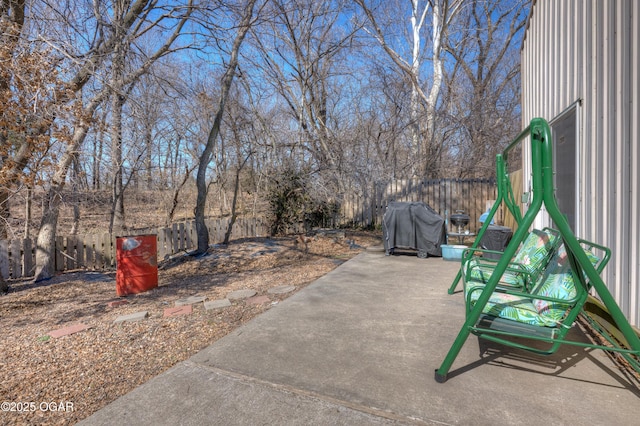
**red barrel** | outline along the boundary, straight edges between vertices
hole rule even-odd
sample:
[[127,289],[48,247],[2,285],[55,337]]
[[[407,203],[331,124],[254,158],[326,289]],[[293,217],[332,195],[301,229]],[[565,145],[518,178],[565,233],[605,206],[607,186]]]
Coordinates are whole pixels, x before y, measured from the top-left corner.
[[157,246],[156,235],[138,235],[140,236],[118,237],[116,240],[116,291],[118,296],[123,296],[140,293],[158,287]]

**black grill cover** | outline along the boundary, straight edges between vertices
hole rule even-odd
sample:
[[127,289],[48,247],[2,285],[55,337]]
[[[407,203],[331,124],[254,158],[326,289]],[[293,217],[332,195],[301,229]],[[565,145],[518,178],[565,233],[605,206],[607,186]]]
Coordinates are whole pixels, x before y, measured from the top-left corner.
[[445,244],[446,238],[445,221],[441,216],[425,203],[419,202],[391,202],[388,206],[383,218],[383,234],[385,253],[389,254],[396,248],[418,250],[418,257],[437,256],[442,256],[441,245]]

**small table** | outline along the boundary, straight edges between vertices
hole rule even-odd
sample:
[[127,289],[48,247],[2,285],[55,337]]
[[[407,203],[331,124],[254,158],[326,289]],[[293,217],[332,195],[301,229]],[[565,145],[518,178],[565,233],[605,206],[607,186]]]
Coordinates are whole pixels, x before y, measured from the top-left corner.
[[457,237],[458,241],[458,244],[463,244],[465,237],[473,237],[477,234],[470,232],[449,232],[448,235],[449,236]]

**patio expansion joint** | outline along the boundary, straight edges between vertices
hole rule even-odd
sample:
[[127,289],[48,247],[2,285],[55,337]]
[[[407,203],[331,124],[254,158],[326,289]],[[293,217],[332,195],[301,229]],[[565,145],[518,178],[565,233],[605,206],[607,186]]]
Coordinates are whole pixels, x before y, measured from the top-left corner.
[[450,424],[430,419],[422,419],[404,416],[400,414],[339,399],[330,396],[307,390],[284,384],[267,381],[240,373],[202,364],[188,360],[181,362],[184,367],[202,369],[221,376],[225,376],[234,380],[274,389],[280,392],[294,394],[309,399],[319,400],[331,404],[344,407],[353,410],[404,424],[419,425],[433,425],[435,424],[448,425]]

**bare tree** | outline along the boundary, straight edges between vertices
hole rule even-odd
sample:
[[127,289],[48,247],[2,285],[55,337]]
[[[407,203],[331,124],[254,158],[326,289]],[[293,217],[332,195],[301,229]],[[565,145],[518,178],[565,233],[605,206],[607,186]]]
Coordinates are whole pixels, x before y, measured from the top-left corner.
[[474,0],[467,3],[458,25],[451,32],[445,43],[446,51],[456,60],[456,71],[452,71],[448,78],[449,98],[447,108],[456,111],[454,119],[465,134],[457,148],[460,178],[493,175],[495,156],[518,130],[520,126],[518,114],[520,101],[519,88],[520,67],[518,37],[525,27],[530,0],[522,0],[507,2],[499,0]]
[[[138,183],[175,190],[168,217],[174,217],[179,191],[195,178],[198,191],[195,210],[199,254],[210,246],[204,219],[209,191],[233,188],[232,218],[241,212],[242,190],[249,181],[257,186],[281,170],[303,171],[309,184],[304,188],[337,201],[349,189],[365,195],[378,179],[443,176],[445,165],[459,176],[480,176],[516,117],[519,71],[516,45],[529,1],[481,0],[368,0],[320,2],[309,0],[221,0],[210,2],[135,0],[95,0],[87,2],[36,0],[0,0],[0,66],[0,114],[3,125],[0,129],[0,238],[7,236],[10,197],[23,188],[45,189],[44,210],[37,242],[37,280],[51,276],[58,211],[64,196],[73,201],[74,184],[85,176],[74,164],[84,167],[93,189],[112,186],[113,229],[123,229],[125,222],[123,196],[131,176],[131,191]],[[191,50],[166,61],[157,61],[175,49],[192,47],[172,44],[187,19],[193,19],[192,9],[199,20],[189,27],[200,50]],[[250,86],[232,93],[237,80]],[[254,205],[260,201],[256,191]]]
[[[227,115],[228,138],[230,139],[232,146],[228,147],[224,150],[233,154],[227,156],[229,163],[235,163],[233,175],[233,194],[231,204],[231,216],[224,237],[223,244],[228,245],[230,240],[233,229],[238,216],[238,206],[241,188],[241,179],[242,173],[253,155],[255,142],[260,136],[256,134],[257,127],[253,125],[255,115],[255,110],[251,111],[254,105],[244,105],[243,101],[243,97],[238,89],[234,97],[234,102],[230,102]],[[242,87],[246,90],[249,101],[251,100],[251,95],[250,88],[245,79],[242,79]]]
[[114,46],[111,56],[110,96],[111,100],[111,124],[110,128],[111,146],[111,165],[113,173],[112,192],[112,212],[109,232],[126,230],[124,199],[123,170],[123,130],[122,115],[127,96],[124,85],[125,63],[128,54],[130,41],[127,35],[129,30],[124,24],[124,20],[128,7],[129,0],[114,0],[113,5],[110,25],[114,41]]
[[206,145],[200,157],[197,174],[196,184],[198,193],[194,211],[197,235],[197,248],[194,254],[202,254],[207,252],[209,247],[209,235],[205,220],[205,211],[208,188],[206,181],[207,169],[211,160],[214,146],[219,134],[226,104],[236,71],[240,48],[254,20],[254,10],[257,0],[248,0],[242,11],[236,34],[229,55],[229,60],[220,84],[221,90],[217,109],[212,126],[208,134]]
[[342,192],[343,155],[344,151],[337,126],[340,121],[338,114],[333,114],[332,109],[340,102],[338,80],[340,76],[347,75],[350,70],[339,60],[347,58],[345,52],[351,44],[356,29],[345,26],[340,19],[349,2],[332,2],[271,0],[271,21],[264,33],[258,33],[253,38],[261,61],[257,65],[266,73],[269,82],[276,90],[298,127],[294,146],[303,158],[307,151],[315,163],[313,168],[324,172],[331,186],[331,192]]
[[[54,101],[64,95],[65,87],[57,72],[58,60],[50,55],[50,49],[42,43],[28,43],[25,30],[26,5],[24,0],[0,0],[0,26],[2,30],[0,37],[0,120],[1,124],[0,129],[0,239],[6,239],[8,235],[8,223],[10,215],[9,202],[12,190],[20,186],[21,179],[35,179],[34,172],[28,178],[23,172],[33,158],[47,152],[50,146],[51,134],[56,133],[58,137],[63,137],[64,130],[53,124],[59,112]],[[27,182],[28,186],[32,186],[34,182]]]
[[[91,125],[93,115],[110,93],[110,88],[106,86],[100,89],[83,105],[81,97],[75,100],[75,114],[67,118],[74,123],[74,129],[56,166],[45,200],[45,205],[37,240],[35,281],[47,279],[53,275],[53,265],[56,230],[62,191],[65,185],[68,170],[74,157],[85,139]],[[161,26],[167,20],[173,23],[171,31],[157,49],[147,55],[141,65],[127,74],[123,79],[123,87],[131,84],[150,69],[157,59],[171,52],[171,46],[181,33],[182,29],[192,13],[191,3],[185,6],[176,6],[175,14],[161,15],[156,21],[148,21],[147,17],[155,5],[145,0],[137,0],[131,4],[124,15],[122,26],[129,37],[135,38],[134,34],[143,34]],[[112,52],[118,41],[114,39],[114,33],[108,33],[105,38],[90,54],[71,80],[68,91],[72,94],[76,93],[90,80],[104,59],[106,54]],[[100,16],[96,16],[102,25],[105,21]],[[107,13],[107,10],[96,9],[97,12]],[[103,30],[99,27],[97,32],[102,36]]]
[[[413,150],[412,155],[419,161],[414,170],[415,175],[432,176],[438,172],[437,158],[436,123],[437,104],[441,90],[444,72],[444,65],[442,59],[443,43],[449,27],[463,6],[463,0],[428,0],[421,4],[420,0],[410,0],[410,59],[403,58],[401,46],[394,46],[391,33],[386,35],[382,21],[386,21],[385,27],[404,14],[396,13],[403,8],[395,2],[380,3],[363,0],[356,0],[368,19],[370,27],[369,31],[401,72],[407,77],[411,84],[410,125]],[[420,62],[425,46],[421,37],[425,24],[429,24],[431,39],[431,86],[427,95],[423,87],[423,69]],[[423,107],[426,113],[426,131],[424,135],[420,121]]]

